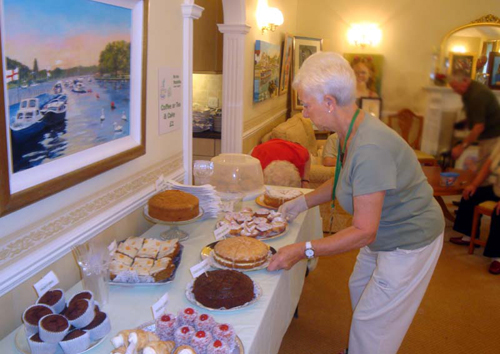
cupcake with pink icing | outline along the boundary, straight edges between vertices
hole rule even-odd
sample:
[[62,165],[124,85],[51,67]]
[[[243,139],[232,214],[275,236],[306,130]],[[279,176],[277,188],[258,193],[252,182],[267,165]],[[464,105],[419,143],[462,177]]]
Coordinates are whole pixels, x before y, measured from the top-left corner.
[[190,345],[195,349],[197,354],[205,354],[207,346],[211,343],[213,339],[211,333],[207,331],[201,330],[197,331],[191,339]]
[[191,339],[195,333],[195,331],[193,327],[188,325],[184,325],[182,326],[177,328],[174,333],[174,339],[176,343],[178,346],[183,345],[189,345]]
[[158,337],[163,341],[168,341],[174,339],[174,333],[176,329],[176,317],[172,314],[164,314],[158,318],[155,322],[156,326],[155,327],[155,332]]
[[232,350],[236,344],[235,337],[236,339],[236,334],[234,329],[230,324],[224,323],[222,324],[218,324],[218,325],[214,327],[212,332],[214,337],[226,343],[229,347]]
[[207,346],[206,350],[206,354],[231,354],[232,351],[230,347],[225,342],[218,339],[216,339]]
[[210,333],[212,329],[216,324],[216,323],[213,317],[207,314],[200,314],[195,320],[194,324],[196,329],[196,330],[200,331],[201,330],[206,331],[210,331]]
[[192,308],[188,307],[178,313],[177,319],[179,323],[179,324],[192,326],[193,325],[195,320],[198,315],[197,311]]

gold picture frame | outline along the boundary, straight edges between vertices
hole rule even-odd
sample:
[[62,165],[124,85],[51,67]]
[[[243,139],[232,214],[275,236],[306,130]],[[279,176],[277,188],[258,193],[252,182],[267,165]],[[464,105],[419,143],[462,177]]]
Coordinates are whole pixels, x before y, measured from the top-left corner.
[[[0,89],[0,202],[0,215],[5,215],[84,181],[145,154],[146,134],[146,99],[147,49],[149,0],[115,0],[111,3],[106,0],[77,0],[89,13],[83,13],[71,7],[62,11],[71,11],[75,19],[97,18],[106,13],[110,22],[115,19],[114,27],[109,29],[110,33],[119,29],[130,37],[130,42],[119,39],[108,39],[98,50],[103,53],[126,59],[125,70],[114,67],[109,74],[104,74],[111,67],[105,63],[102,55],[93,59],[96,64],[86,64],[84,73],[78,72],[83,67],[78,56],[71,57],[73,66],[65,66],[58,61],[50,63],[38,54],[34,61],[25,55],[22,48],[15,52],[5,45],[7,41],[15,42],[14,31],[9,31],[11,20],[9,3],[19,6],[24,4],[11,0],[0,0],[1,16],[0,36],[2,43],[0,50],[2,75]],[[14,162],[25,156],[15,153],[14,149],[31,144],[44,148],[49,135],[53,141],[64,137],[67,133],[80,129],[76,134],[66,137],[66,146],[80,139],[84,128],[93,127],[100,121],[101,127],[105,126],[108,140],[95,138],[92,145],[82,144],[71,151],[63,145],[56,151],[43,151],[45,162],[34,162],[26,167],[15,169]],[[73,49],[69,30],[61,33],[54,33],[46,41],[57,40],[68,47],[51,49],[65,52],[67,59],[69,50]],[[34,103],[36,109],[29,112],[29,117],[36,116],[36,123],[46,124],[35,133],[17,130],[30,128],[33,122],[27,119],[28,115],[20,110],[26,105],[22,102]],[[95,113],[86,117],[91,123],[74,128],[72,109],[81,115],[92,108]],[[48,123],[50,109],[61,109],[56,128]],[[27,98],[12,99],[12,90],[16,90]],[[48,102],[55,103],[53,107],[41,103],[45,94],[50,98]],[[125,99],[116,101],[118,89]],[[40,13],[40,19],[32,18],[30,22],[42,21],[44,14]],[[18,117],[23,117],[25,125],[19,125]],[[27,53],[32,49],[26,42]],[[36,11],[30,11],[31,15],[36,17]],[[61,102],[54,102],[57,97]],[[62,90],[57,93],[56,87]]]
[[457,70],[463,70],[471,79],[475,78],[476,67],[477,55],[473,53],[468,52],[464,53],[451,52],[449,55],[449,61],[448,74],[451,75]]

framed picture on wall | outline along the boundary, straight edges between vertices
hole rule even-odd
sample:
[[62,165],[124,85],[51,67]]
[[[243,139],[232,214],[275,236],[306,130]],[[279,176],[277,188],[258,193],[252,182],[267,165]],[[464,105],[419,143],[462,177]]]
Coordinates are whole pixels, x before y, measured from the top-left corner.
[[[317,52],[322,51],[323,40],[322,39],[306,37],[295,36],[293,42],[293,77],[295,77],[303,63],[309,56]],[[295,90],[293,90],[292,99],[292,108],[295,110],[302,110],[303,108],[301,103]]]
[[[145,120],[147,37],[149,0],[54,0],[36,1],[0,0],[1,12],[1,54],[0,118],[0,215],[6,214],[72,186],[144,154],[145,150]],[[47,25],[47,17],[53,25]],[[30,26],[19,26],[27,22]]]
[[449,61],[448,74],[451,75],[458,70],[464,71],[471,79],[475,78],[476,64],[477,56],[473,53],[456,53],[452,52],[449,56]]
[[380,97],[381,95],[382,72],[383,66],[383,56],[375,54],[344,53],[343,56],[351,65],[356,76],[356,98],[367,97]]
[[293,36],[286,34],[285,39],[283,43],[283,47],[281,65],[280,83],[279,90],[279,95],[286,93],[290,84],[291,72],[292,67],[293,49]]
[[490,52],[488,62],[488,67],[487,72],[489,76],[489,82],[488,80],[489,86],[490,88],[500,90],[500,53],[498,52]]
[[382,99],[378,97],[361,97],[360,100],[360,108],[364,111],[370,114],[379,119],[381,118],[382,106]]
[[260,102],[278,95],[280,71],[280,45],[270,43],[259,40],[255,41],[254,62],[254,81],[253,102]]

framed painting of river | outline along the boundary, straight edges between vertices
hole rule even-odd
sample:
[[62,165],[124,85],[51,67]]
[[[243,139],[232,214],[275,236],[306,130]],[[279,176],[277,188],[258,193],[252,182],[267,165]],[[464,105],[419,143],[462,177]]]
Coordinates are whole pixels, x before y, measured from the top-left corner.
[[0,0],[1,63],[0,110],[0,216],[9,213],[140,156],[145,153],[145,115],[148,0]]

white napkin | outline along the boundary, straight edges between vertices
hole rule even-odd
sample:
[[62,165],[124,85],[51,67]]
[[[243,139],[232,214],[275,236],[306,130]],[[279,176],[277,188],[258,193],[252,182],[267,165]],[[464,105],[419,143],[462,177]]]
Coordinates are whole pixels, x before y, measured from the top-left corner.
[[204,215],[202,219],[217,218],[220,211],[220,207],[221,199],[214,187],[212,185],[192,186],[182,184],[177,182],[173,180],[168,180],[166,184],[168,190],[169,189],[180,190],[191,194],[196,196],[199,200],[200,206],[204,211]]

